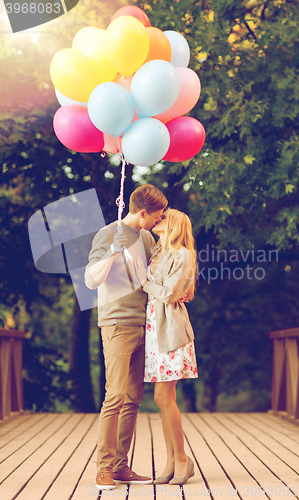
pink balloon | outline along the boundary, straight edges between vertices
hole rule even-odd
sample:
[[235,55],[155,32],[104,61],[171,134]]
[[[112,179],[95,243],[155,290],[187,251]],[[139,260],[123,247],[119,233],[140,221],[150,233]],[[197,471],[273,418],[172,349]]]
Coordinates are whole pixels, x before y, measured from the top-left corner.
[[87,108],[79,105],[70,105],[59,108],[55,114],[53,124],[55,133],[62,144],[73,151],[85,153],[98,152],[102,151],[104,144],[104,140],[103,133],[94,126],[89,117]]
[[166,123],[166,126],[170,134],[170,146],[163,160],[174,162],[179,162],[188,160],[199,153],[205,141],[205,130],[202,124],[197,120],[195,118],[183,116],[184,117],[177,117]]
[[109,153],[114,154],[118,153],[121,149],[121,145],[122,137],[118,137],[116,138],[104,133],[104,145],[103,149],[104,151]]
[[187,114],[194,107],[198,100],[200,95],[201,89],[201,85],[200,80],[196,73],[189,68],[183,67],[176,68],[180,81],[180,89],[179,94],[175,102],[169,109],[154,117],[165,123],[174,118]]

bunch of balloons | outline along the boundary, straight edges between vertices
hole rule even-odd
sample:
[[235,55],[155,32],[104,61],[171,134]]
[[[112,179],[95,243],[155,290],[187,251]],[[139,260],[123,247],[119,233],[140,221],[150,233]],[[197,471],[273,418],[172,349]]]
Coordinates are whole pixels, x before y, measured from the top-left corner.
[[162,160],[176,162],[188,160],[199,152],[205,142],[205,131],[203,125],[197,120],[186,115],[195,105],[199,99],[201,88],[200,80],[195,72],[189,68],[190,50],[186,39],[176,31],[163,31],[151,25],[149,18],[143,10],[135,6],[126,6],[117,11],[106,30],[93,27],[84,27],[75,36],[71,48],[60,50],[52,59],[50,70],[51,78],[55,88],[57,98],[61,106],[54,116],[54,130],[59,140],[67,147],[78,152],[96,152],[121,153],[127,163],[142,166],[150,166]]

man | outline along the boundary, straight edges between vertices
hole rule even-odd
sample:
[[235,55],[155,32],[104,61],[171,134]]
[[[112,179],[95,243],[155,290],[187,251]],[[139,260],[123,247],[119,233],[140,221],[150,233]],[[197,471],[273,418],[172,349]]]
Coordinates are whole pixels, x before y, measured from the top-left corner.
[[159,221],[168,202],[162,192],[152,185],[146,184],[137,188],[130,197],[129,212],[120,226],[115,222],[100,230],[94,238],[85,275],[85,281],[88,288],[93,289],[98,288],[98,324],[101,328],[106,371],[106,395],[100,414],[97,459],[97,467],[96,486],[102,490],[115,488],[115,481],[125,483],[148,484],[152,482],[151,478],[138,475],[128,467],[127,458],[134,430],[138,408],[143,396],[144,385],[145,343],[145,318],[147,295],[143,290],[135,274],[134,261],[140,255],[146,267],[155,241],[149,230]]

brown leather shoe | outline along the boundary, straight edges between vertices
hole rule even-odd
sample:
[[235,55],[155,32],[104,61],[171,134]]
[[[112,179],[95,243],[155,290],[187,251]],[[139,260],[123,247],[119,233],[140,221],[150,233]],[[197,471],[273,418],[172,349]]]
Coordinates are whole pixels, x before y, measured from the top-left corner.
[[113,479],[117,482],[131,484],[151,484],[153,480],[149,477],[145,476],[141,476],[132,471],[129,467],[125,468],[113,473]]
[[113,474],[112,469],[111,467],[106,467],[101,469],[100,469],[96,477],[96,481],[95,483],[97,488],[101,490],[115,489],[115,482],[113,478]]

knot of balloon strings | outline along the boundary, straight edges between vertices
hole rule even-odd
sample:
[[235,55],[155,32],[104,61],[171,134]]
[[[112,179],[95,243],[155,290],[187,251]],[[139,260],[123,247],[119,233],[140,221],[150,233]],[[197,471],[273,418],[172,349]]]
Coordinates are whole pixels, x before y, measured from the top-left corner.
[[[124,208],[125,208],[124,197],[124,189],[125,173],[125,169],[126,163],[124,158],[122,155],[121,181],[120,184],[120,194],[118,198],[116,200],[116,204],[118,207],[118,226],[121,226],[122,213]],[[123,251],[124,258],[125,258],[128,263],[128,260],[133,260],[132,256],[126,247],[125,247]]]
[[125,209],[124,196],[124,189],[125,173],[125,169],[126,163],[124,157],[122,157],[121,179],[120,186],[120,194],[118,198],[116,200],[116,204],[118,207],[118,223],[119,227],[121,224],[122,214],[124,207]]

